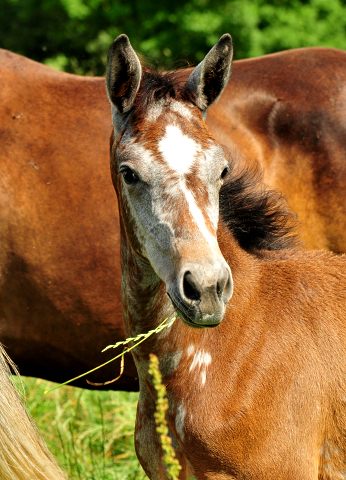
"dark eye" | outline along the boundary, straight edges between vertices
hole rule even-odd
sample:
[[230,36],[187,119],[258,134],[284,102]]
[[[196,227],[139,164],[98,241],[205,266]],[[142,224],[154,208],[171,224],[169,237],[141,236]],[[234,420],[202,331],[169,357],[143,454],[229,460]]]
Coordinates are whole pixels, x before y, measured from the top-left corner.
[[229,166],[226,166],[222,172],[221,175],[221,179],[224,179],[227,174],[229,171]]
[[122,174],[124,180],[127,185],[134,185],[138,183],[139,182],[139,178],[134,171],[130,168],[126,166],[125,166],[120,169],[120,173]]

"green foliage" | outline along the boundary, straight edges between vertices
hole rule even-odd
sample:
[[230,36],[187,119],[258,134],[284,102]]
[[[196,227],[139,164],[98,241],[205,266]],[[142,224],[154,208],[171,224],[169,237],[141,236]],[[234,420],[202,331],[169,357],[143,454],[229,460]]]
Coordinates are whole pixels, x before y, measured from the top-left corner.
[[[51,389],[55,384],[44,380],[26,377],[22,377],[25,388],[26,407],[34,420],[49,449],[59,462],[69,480],[148,480],[135,455],[134,442],[134,430],[138,393],[99,391],[85,390],[65,385],[44,396],[44,392]],[[162,381],[157,357],[153,356],[150,363],[150,372],[153,377],[158,396],[155,418],[158,433],[161,437],[164,453],[164,461],[167,466],[167,476],[173,480],[178,478],[180,466],[172,447],[165,416],[168,406],[166,391]],[[13,381],[17,386],[22,395],[24,387],[18,377],[13,377]]]
[[44,391],[54,385],[43,380],[23,377],[26,387],[27,407],[48,447],[53,454],[58,460],[69,480],[143,480],[147,479],[135,455],[134,442],[134,430],[138,393],[95,391],[85,390],[67,386],[62,387],[45,396]]
[[337,0],[311,0],[308,2],[301,2],[296,0],[293,2],[282,1],[277,4],[263,4],[261,11],[261,16],[260,25],[264,34],[261,39],[261,43],[260,47],[264,54],[269,51],[277,51],[290,48],[296,48],[304,46],[325,46],[346,49],[346,33],[345,28],[346,22],[346,8],[344,2]]
[[150,359],[149,372],[152,376],[155,389],[157,393],[156,408],[155,416],[156,430],[159,435],[160,441],[162,447],[163,453],[162,461],[166,468],[166,474],[169,479],[174,480],[178,480],[180,469],[181,471],[181,466],[175,455],[175,452],[172,446],[172,442],[169,436],[169,431],[166,418],[166,412],[169,406],[166,396],[166,389],[162,382],[162,377],[159,368],[159,361],[156,355],[150,353]]
[[0,46],[66,71],[83,74],[104,74],[107,51],[112,40],[120,33],[127,33],[136,51],[153,62],[168,66],[181,59],[188,60],[195,65],[224,32],[229,32],[233,36],[235,47],[235,58],[244,58],[286,49],[307,46],[327,46],[346,49],[346,9],[345,0],[273,0],[269,3],[262,0],[171,0],[152,1],[128,0],[124,2],[116,0],[10,0],[0,0]]

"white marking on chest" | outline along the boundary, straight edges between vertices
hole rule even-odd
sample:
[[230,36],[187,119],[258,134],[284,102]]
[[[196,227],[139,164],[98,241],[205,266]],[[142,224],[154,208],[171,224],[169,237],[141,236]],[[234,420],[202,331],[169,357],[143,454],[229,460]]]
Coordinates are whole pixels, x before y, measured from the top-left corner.
[[190,370],[190,372],[196,367],[201,368],[199,367],[203,366],[207,367],[211,362],[212,357],[211,356],[208,352],[203,352],[205,351],[201,350],[195,353],[195,354],[189,370]]
[[182,176],[189,172],[194,161],[198,150],[198,146],[196,142],[182,133],[180,129],[176,126],[171,125],[166,128],[166,133],[159,143],[159,150],[165,160],[171,169],[181,176]]
[[210,365],[212,358],[210,354],[210,353],[201,350],[195,353],[195,354],[189,370],[190,372],[196,368],[200,370],[201,380],[201,385],[204,386],[206,382],[207,371],[207,367]]
[[195,352],[195,348],[194,344],[190,344],[188,347],[187,352],[188,357],[189,357]]

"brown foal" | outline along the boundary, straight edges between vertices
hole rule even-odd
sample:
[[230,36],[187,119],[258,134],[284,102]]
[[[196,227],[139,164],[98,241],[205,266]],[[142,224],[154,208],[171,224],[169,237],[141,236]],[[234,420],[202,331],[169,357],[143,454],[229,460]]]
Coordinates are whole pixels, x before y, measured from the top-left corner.
[[118,198],[121,232],[122,290],[123,310],[127,334],[132,336],[153,329],[176,308],[180,316],[173,325],[137,347],[133,354],[139,375],[140,391],[135,435],[137,454],[146,472],[152,480],[166,479],[158,436],[154,424],[155,392],[148,371],[149,352],[158,355],[169,401],[168,421],[172,440],[182,467],[180,479],[193,475],[199,480],[331,480],[346,478],[345,443],[346,355],[346,257],[319,251],[305,251],[295,245],[291,217],[279,195],[261,187],[256,175],[238,165],[216,141],[203,120],[210,105],[219,97],[229,78],[232,54],[231,36],[225,34],[182,86],[174,74],[159,74],[143,69],[126,35],[119,36],[110,47],[106,83],[111,106],[114,131],[111,150],[111,172]]

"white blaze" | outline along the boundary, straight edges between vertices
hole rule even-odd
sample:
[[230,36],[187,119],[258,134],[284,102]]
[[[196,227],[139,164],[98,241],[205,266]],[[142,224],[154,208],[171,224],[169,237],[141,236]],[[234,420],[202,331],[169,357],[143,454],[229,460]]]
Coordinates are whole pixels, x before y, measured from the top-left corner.
[[204,217],[201,211],[198,207],[191,192],[185,188],[184,189],[185,197],[189,206],[189,210],[191,214],[203,236],[212,248],[216,247],[217,242],[216,237],[211,234],[206,225]]
[[170,169],[174,171],[180,177],[180,187],[186,199],[190,213],[202,235],[213,249],[217,246],[216,236],[211,234],[206,225],[204,217],[193,196],[186,186],[185,180],[184,176],[189,172],[194,162],[197,161],[197,155],[200,150],[197,143],[192,139],[183,134],[177,126],[171,125],[167,126],[165,135],[159,143],[159,150]]
[[192,165],[195,160],[195,158],[198,148],[197,143],[192,139],[184,135],[178,127],[174,126],[168,126],[166,129],[166,134],[159,143],[159,150],[166,162],[168,163],[169,167],[181,176],[189,172]]

